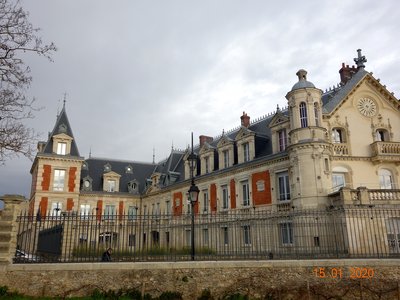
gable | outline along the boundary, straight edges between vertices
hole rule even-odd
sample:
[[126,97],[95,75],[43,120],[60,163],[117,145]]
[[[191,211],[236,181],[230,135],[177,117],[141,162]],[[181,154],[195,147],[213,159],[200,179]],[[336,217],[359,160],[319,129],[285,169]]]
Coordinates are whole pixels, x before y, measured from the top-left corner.
[[252,131],[247,128],[242,126],[235,137],[235,140],[239,140],[245,137],[253,135],[254,137],[255,133],[255,132]]
[[289,118],[281,112],[280,111],[275,114],[275,115],[272,119],[269,125],[270,128],[274,127],[281,124],[289,122]]

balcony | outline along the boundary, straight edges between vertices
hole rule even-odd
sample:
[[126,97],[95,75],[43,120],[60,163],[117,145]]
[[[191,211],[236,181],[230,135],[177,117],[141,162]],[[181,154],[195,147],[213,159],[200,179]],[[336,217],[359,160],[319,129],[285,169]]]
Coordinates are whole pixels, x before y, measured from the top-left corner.
[[348,156],[349,154],[349,149],[347,144],[345,143],[334,143],[333,146],[333,155],[338,156]]
[[344,187],[338,191],[333,193],[328,196],[332,205],[342,205],[346,204],[353,205],[386,205],[395,204],[400,205],[400,189],[368,189],[365,187],[359,187],[356,189],[352,189]]
[[376,162],[389,161],[400,161],[400,143],[398,142],[390,142],[378,141],[371,144],[372,156],[372,161]]

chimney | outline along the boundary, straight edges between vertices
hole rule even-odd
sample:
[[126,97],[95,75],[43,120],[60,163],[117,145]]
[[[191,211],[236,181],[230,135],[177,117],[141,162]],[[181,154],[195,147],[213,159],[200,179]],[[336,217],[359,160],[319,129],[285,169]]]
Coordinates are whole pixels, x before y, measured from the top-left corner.
[[213,137],[206,136],[204,135],[200,135],[199,138],[200,147],[202,147],[203,146],[205,142],[210,143],[213,141]]
[[344,65],[346,64],[342,63],[342,67],[339,71],[340,75],[341,85],[343,85],[347,83],[357,71],[357,67],[355,66],[349,67],[349,65]]
[[243,126],[247,128],[249,127],[250,123],[250,118],[244,111],[243,114],[240,118],[241,120],[241,126]]

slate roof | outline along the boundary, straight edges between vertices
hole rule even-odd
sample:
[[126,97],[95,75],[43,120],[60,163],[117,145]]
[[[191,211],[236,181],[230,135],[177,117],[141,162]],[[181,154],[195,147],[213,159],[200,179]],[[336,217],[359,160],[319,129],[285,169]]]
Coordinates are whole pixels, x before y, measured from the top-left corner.
[[326,93],[322,95],[323,109],[323,113],[331,113],[341,102],[350,91],[369,73],[362,68],[360,68],[351,78],[347,83],[339,88],[333,90]]
[[[82,168],[81,175],[82,180],[88,176],[92,179],[92,191],[103,191],[103,174],[107,173],[104,169],[105,165],[108,164],[110,165],[112,171],[120,175],[121,175],[120,180],[119,192],[128,193],[128,183],[133,180],[137,180],[139,184],[139,192],[142,193],[145,189],[145,183],[146,179],[151,177],[151,175],[154,171],[155,165],[151,163],[136,162],[132,161],[116,160],[101,158],[90,158],[84,161],[88,169]],[[127,172],[126,169],[128,166],[132,166],[132,173]]]
[[49,135],[48,141],[47,142],[44,148],[43,153],[50,154],[55,154],[53,151],[53,136],[62,133],[64,133],[69,136],[73,138],[71,146],[70,156],[80,156],[79,153],[78,148],[75,141],[74,136],[72,132],[72,129],[69,122],[66,111],[65,106],[64,106],[61,112],[58,116],[53,130]]

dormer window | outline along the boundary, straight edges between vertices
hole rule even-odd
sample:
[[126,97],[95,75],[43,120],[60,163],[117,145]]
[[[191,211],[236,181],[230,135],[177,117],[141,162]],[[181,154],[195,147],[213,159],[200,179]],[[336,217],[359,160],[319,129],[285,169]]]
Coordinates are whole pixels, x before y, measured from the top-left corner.
[[223,152],[224,164],[224,168],[228,168],[230,166],[229,163],[229,152],[230,151],[226,150],[224,151]]
[[279,151],[285,151],[287,146],[287,136],[286,129],[281,129],[283,130],[278,131],[278,137]]
[[128,189],[129,193],[137,193],[138,191],[139,184],[138,183],[136,180],[131,180],[133,181],[128,182]]
[[88,170],[88,166],[87,162],[84,162],[82,165],[82,170]]
[[205,172],[207,175],[210,171],[209,164],[209,158],[208,156],[204,158],[205,164]]
[[129,165],[125,167],[125,172],[128,174],[133,174],[133,169],[131,165]]
[[104,164],[104,172],[110,172],[111,170],[111,166],[108,162],[105,166]]
[[110,192],[115,192],[116,188],[116,181],[114,180],[108,180],[107,183],[107,191]]
[[63,142],[58,142],[57,145],[57,149],[56,153],[59,155],[66,155],[66,152],[67,144]]
[[344,135],[344,131],[342,129],[338,128],[334,128],[332,131],[332,142],[335,143],[343,143],[345,142]]

